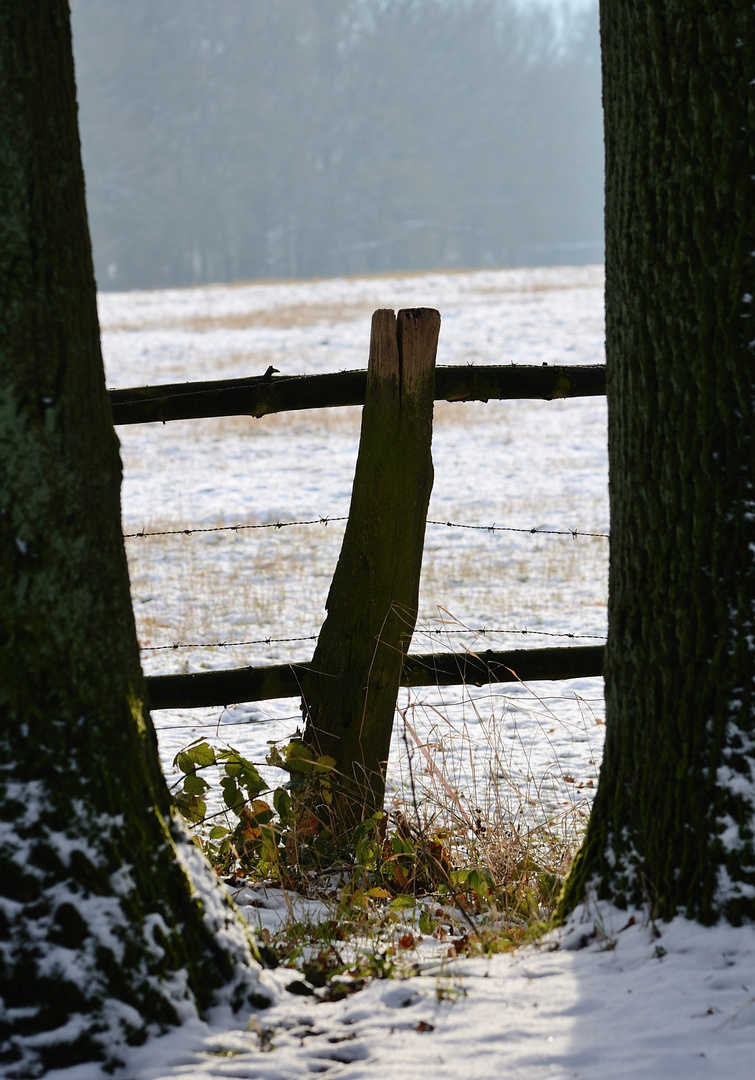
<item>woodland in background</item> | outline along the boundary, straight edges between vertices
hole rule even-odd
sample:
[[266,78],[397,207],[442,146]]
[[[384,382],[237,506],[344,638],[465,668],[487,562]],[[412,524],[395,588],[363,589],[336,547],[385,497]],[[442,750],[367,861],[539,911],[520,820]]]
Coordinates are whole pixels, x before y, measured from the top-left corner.
[[563,22],[536,4],[520,7],[512,0],[180,0],[72,0],[73,35],[88,209],[99,288],[124,289],[272,277],[325,276],[404,269],[597,262],[603,258],[603,156],[599,40],[595,8]]

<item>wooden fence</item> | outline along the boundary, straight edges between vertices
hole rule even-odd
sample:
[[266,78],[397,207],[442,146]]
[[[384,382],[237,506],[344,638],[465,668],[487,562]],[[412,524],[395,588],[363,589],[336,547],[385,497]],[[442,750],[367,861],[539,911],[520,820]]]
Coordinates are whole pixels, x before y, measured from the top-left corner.
[[[278,376],[271,367],[263,376],[242,379],[150,386],[109,391],[115,425],[121,425],[238,415],[259,417],[280,412],[364,404],[367,387],[367,370],[318,375]],[[524,649],[496,652],[408,655],[404,659],[400,685],[409,687],[489,683],[525,680],[553,680],[602,675],[603,646],[573,646],[560,648]],[[474,366],[470,365],[435,368],[435,400],[457,402],[523,399],[548,400],[605,395],[605,366]],[[151,676],[146,679],[151,708],[195,708],[288,697],[307,697],[314,675],[310,664],[293,663],[186,674]]]

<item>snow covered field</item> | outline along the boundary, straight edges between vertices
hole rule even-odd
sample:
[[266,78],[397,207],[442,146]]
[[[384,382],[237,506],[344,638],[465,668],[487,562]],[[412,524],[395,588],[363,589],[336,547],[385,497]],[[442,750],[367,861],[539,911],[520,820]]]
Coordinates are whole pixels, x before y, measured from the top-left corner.
[[[745,1077],[750,1074],[755,1023],[755,939],[750,928],[705,928],[680,920],[654,927],[645,913],[592,907],[541,944],[487,959],[449,959],[443,943],[418,933],[406,956],[418,977],[374,982],[345,1001],[327,1003],[285,992],[295,973],[285,968],[262,974],[274,1005],[251,1018],[196,1020],[133,1051],[119,1080],[294,1080],[321,1073],[342,1080],[382,1080],[400,1073],[412,1080],[606,1080]],[[115,386],[262,373],[270,363],[287,374],[365,367],[371,310],[379,306],[438,306],[443,316],[439,363],[589,363],[602,361],[602,272],[590,267],[333,281],[101,296],[108,384]],[[301,659],[311,654],[342,531],[331,525],[129,540],[134,597],[142,646],[298,636],[302,640],[219,649],[144,651],[149,672]],[[358,439],[358,416],[340,413],[121,428],[125,469],[125,532],[345,515]],[[437,410],[434,452],[437,473],[430,517],[469,524],[607,532],[605,407],[603,400],[446,405]],[[602,688],[599,681],[420,693],[399,703],[469,801],[492,789],[496,797],[574,815],[596,774],[602,742]],[[420,619],[430,629],[488,628],[497,634],[434,635],[438,648],[532,646],[560,640],[520,635],[519,630],[597,635],[605,633],[606,540],[441,528],[429,527]],[[296,725],[295,701],[155,716],[166,771],[177,748],[201,734],[215,733],[261,757],[268,739],[289,735]],[[303,901],[269,889],[238,895],[250,923],[272,929]],[[52,1080],[99,1080],[102,1070],[92,1065],[48,1076]],[[400,739],[390,766],[393,786],[401,789]],[[492,744],[499,748],[497,776],[485,771]],[[418,633],[413,648],[426,651],[428,638]]]
[[[436,409],[434,440],[435,482],[429,518],[480,529],[428,525],[418,628],[411,651],[533,647],[570,643],[600,643],[605,632],[607,539],[484,530],[484,526],[607,533],[605,400],[440,404]],[[270,364],[286,375],[366,368],[371,312],[379,307],[435,306],[442,312],[439,365],[597,363],[603,360],[602,267],[583,267],[420,275],[100,295],[100,310],[108,385],[115,387],[262,374]],[[146,671],[153,673],[309,659],[324,615],[325,598],[340,547],[344,522],[330,524],[129,539],[134,601]],[[358,442],[360,409],[340,409],[251,419],[244,417],[119,428],[124,460],[123,517],[126,534],[236,524],[265,524],[347,516]],[[403,692],[399,704],[420,740],[430,742],[439,767],[465,798],[491,816],[526,806],[574,816],[593,791],[602,742],[602,681]],[[288,700],[226,709],[155,714],[166,771],[178,749],[202,734],[218,735],[261,762],[269,740],[290,736],[298,725],[298,701]],[[399,791],[407,783],[400,765],[404,727],[398,720],[389,783]],[[172,649],[172,645],[230,642],[257,642],[239,647]]]

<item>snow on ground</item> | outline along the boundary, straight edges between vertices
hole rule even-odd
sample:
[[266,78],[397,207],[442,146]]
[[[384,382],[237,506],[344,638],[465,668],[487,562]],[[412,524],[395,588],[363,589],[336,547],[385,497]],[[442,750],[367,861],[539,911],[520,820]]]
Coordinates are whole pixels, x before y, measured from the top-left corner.
[[[755,1027],[755,939],[751,928],[703,927],[680,918],[654,928],[643,915],[598,905],[537,945],[487,959],[423,959],[417,977],[374,982],[344,1001],[328,1003],[294,995],[284,990],[293,973],[282,968],[262,975],[276,1002],[242,1027],[195,1022],[135,1050],[126,1069],[114,1076],[136,1080],[296,1080],[321,1073],[338,1080],[381,1080],[398,1075],[415,1080],[606,1080],[716,1080],[751,1075]],[[94,1080],[101,1075],[95,1066],[47,1074],[53,1080]]]

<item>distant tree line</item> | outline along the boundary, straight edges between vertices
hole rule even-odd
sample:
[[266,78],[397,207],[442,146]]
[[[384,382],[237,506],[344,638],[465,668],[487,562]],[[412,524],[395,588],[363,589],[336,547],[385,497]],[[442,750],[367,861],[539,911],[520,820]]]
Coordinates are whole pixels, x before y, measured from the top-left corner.
[[100,288],[146,287],[269,277],[321,276],[400,269],[596,261],[602,259],[602,127],[597,16],[593,10],[564,24],[538,5],[520,7],[512,0],[90,0],[71,0],[83,153],[96,273]]

